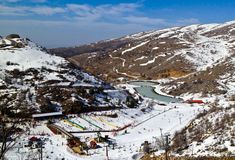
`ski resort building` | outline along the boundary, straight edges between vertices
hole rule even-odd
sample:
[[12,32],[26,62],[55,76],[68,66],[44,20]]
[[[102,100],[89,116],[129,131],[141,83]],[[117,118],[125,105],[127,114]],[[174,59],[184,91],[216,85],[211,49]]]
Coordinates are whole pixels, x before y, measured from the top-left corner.
[[51,118],[59,118],[64,116],[63,113],[64,112],[52,112],[50,113],[33,114],[32,117],[32,118],[36,120],[43,120]]

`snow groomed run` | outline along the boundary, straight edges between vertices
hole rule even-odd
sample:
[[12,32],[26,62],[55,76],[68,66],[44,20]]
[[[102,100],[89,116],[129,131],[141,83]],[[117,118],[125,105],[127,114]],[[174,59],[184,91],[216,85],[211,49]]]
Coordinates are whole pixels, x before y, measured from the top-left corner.
[[90,121],[84,117],[79,117],[84,120],[90,124],[102,130],[102,128],[95,124]]
[[85,127],[82,126],[70,120],[64,120],[64,122],[68,123],[68,124],[76,127],[77,128],[78,128],[83,131],[84,129],[85,131]]
[[119,128],[119,127],[107,121],[100,117],[92,117],[92,118],[101,122],[109,126],[110,126],[115,129]]

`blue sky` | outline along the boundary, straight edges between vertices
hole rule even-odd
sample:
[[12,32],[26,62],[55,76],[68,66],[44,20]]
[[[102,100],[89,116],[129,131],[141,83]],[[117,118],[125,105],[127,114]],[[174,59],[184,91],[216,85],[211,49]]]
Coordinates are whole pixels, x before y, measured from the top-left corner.
[[124,35],[138,32],[177,26],[182,26],[191,24],[218,23],[222,23],[228,21],[235,20],[235,0],[128,0],[45,0],[0,0],[0,35],[4,36],[11,33],[17,33],[25,37],[28,37],[39,44],[49,48],[54,47],[72,46],[84,44],[106,39],[119,37]]

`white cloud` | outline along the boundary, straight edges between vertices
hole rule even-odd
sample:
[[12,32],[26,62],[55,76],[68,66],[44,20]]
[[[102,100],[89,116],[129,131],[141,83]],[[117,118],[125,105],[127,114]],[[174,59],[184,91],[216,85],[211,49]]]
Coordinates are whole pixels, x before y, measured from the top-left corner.
[[141,7],[140,6],[139,4],[133,3],[120,3],[122,4],[114,5],[110,5],[110,4],[95,6],[85,5],[71,4],[67,4],[67,9],[77,15],[76,19],[79,20],[85,19],[89,21],[94,20],[96,20],[103,17],[104,18],[114,18],[111,16],[121,16],[127,13],[132,13],[136,12],[137,8]]
[[96,9],[91,6],[87,5],[81,5],[73,4],[69,4],[67,5],[67,9],[70,13],[74,13],[76,16],[72,18],[79,20],[83,20],[90,21],[95,20],[101,17],[101,16],[96,10]]
[[[14,3],[19,2],[24,0],[1,0],[4,2]],[[47,1],[48,0],[29,0],[30,2],[37,3],[43,3]]]
[[[175,20],[173,22],[165,19],[160,18],[148,17],[146,13],[141,12],[139,9],[141,5],[137,3],[121,3],[123,4],[112,5],[110,4],[94,6],[89,5],[69,4],[59,7],[48,6],[44,5],[24,6],[16,6],[18,7],[3,5],[0,4],[0,15],[4,15],[6,17],[13,14],[16,18],[12,20],[13,16],[7,20],[0,19],[1,28],[0,33],[6,35],[12,33],[18,33],[31,38],[31,37],[41,44],[46,46],[55,47],[73,45],[84,43],[88,43],[109,38],[119,37],[128,34],[137,32],[162,28],[173,26],[190,24],[199,22],[199,20],[194,18]],[[45,2],[45,0],[29,0],[35,2]],[[19,20],[16,16],[24,16],[28,18],[23,17]],[[64,40],[60,40],[62,36]],[[9,0],[12,1],[19,1],[17,0]],[[55,17],[51,15],[56,15],[56,20]],[[43,18],[44,20],[39,20]]]
[[[125,14],[126,13],[134,13],[140,5],[139,4],[131,3],[120,3],[122,4],[113,5],[109,4],[103,5],[94,6],[86,5],[72,4],[68,4],[64,7],[39,6],[15,6],[0,5],[0,14],[9,15],[31,14],[44,15],[51,15],[64,13],[64,16],[72,16],[69,14],[73,14],[73,18],[78,20],[82,20],[93,21],[103,17],[104,18],[113,18],[110,16],[120,16]],[[45,0],[32,0],[30,1],[37,2],[45,2]],[[10,1],[21,1],[19,0],[7,0]]]
[[142,6],[136,3],[122,3],[118,5],[103,5],[99,6],[96,8],[99,12],[104,14],[119,15],[125,13],[131,12],[135,12],[137,8],[138,10],[138,8]]
[[9,15],[20,14],[24,14],[26,9],[28,8],[26,7],[10,7],[2,5],[0,5],[0,14],[8,15],[9,13]]
[[181,19],[177,21],[178,23],[183,24],[193,24],[200,23],[200,21],[198,19],[194,18],[190,18],[186,19]]
[[132,23],[138,24],[149,25],[166,25],[167,23],[165,19],[152,18],[146,17],[130,16],[129,17],[125,17],[124,19],[129,22]]
[[50,7],[45,6],[41,7],[35,7],[31,9],[28,10],[39,15],[52,15],[60,13],[65,13],[66,11],[65,9],[57,7],[54,8]]
[[48,1],[46,0],[31,0],[31,2],[38,3],[43,3]]
[[32,13],[40,15],[52,15],[60,13],[64,13],[67,11],[63,8],[55,7],[56,8],[52,7],[45,6],[35,7],[30,7],[22,6],[12,7],[1,5],[0,6],[0,15],[24,15],[24,16],[28,15]]
[[21,1],[22,0],[5,0],[8,2],[13,3]]

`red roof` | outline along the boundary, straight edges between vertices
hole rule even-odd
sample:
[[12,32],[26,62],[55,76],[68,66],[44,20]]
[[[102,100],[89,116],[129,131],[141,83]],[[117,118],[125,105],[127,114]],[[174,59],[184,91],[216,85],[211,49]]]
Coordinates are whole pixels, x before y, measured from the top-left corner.
[[40,139],[36,137],[32,137],[28,140],[33,141],[38,141]]
[[97,144],[93,139],[91,142],[90,140],[90,145],[96,145]]
[[198,104],[205,103],[201,100],[187,100],[188,103],[200,103]]

